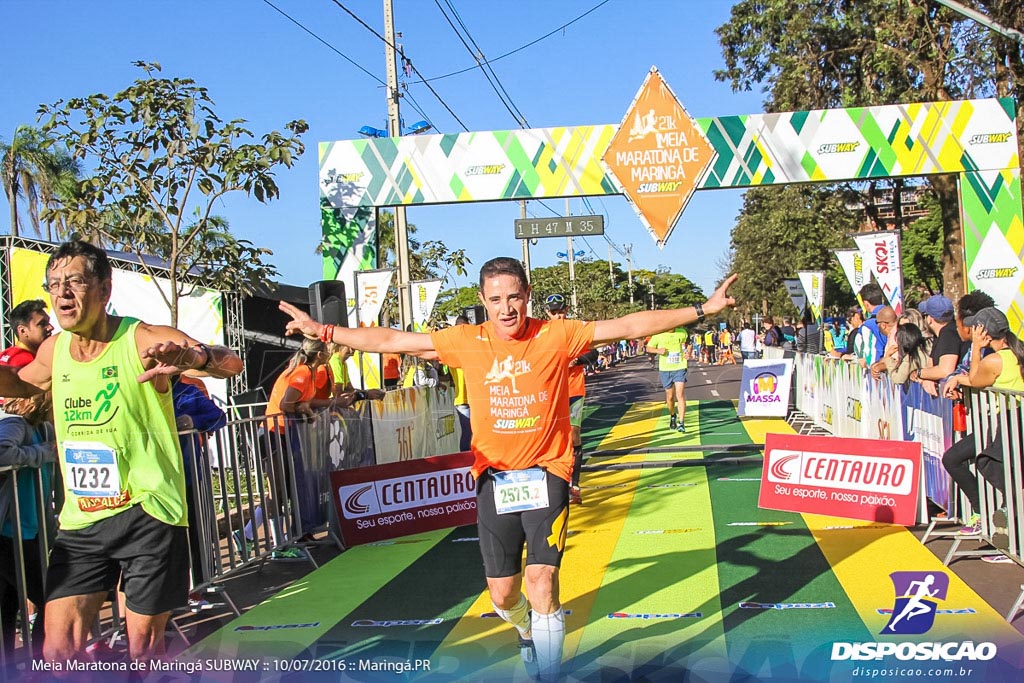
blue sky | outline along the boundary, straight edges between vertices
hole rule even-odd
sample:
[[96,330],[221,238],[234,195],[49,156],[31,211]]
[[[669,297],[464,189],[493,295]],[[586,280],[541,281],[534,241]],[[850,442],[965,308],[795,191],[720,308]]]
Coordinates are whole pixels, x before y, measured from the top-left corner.
[[[384,44],[343,10],[341,4],[382,34],[382,0],[270,0],[178,0],[171,2],[109,0],[95,3],[45,0],[2,0],[7,30],[0,61],[4,93],[0,98],[0,137],[8,141],[19,123],[35,124],[38,104],[100,92],[114,94],[141,74],[132,61],[160,61],[164,75],[190,77],[209,90],[221,118],[245,118],[256,134],[280,128],[289,120],[303,118],[310,124],[305,155],[291,169],[278,172],[281,198],[265,205],[239,195],[217,207],[237,235],[271,249],[283,282],[302,286],[321,277],[321,261],[313,252],[320,239],[316,143],[354,138],[361,125],[385,128]],[[543,0],[438,0],[444,8],[454,7],[480,49],[490,59],[515,51],[492,66],[530,127],[619,123],[651,65],[656,65],[689,112],[696,117],[761,112],[761,93],[732,93],[727,84],[715,82],[712,71],[724,66],[714,29],[728,19],[731,3],[710,0]],[[740,190],[696,192],[664,250],[659,250],[623,197],[591,198],[593,208],[605,216],[607,237],[618,245],[633,244],[633,268],[666,267],[691,279],[709,293],[716,283],[742,197]],[[428,79],[469,68],[465,73],[432,81],[433,88],[469,130],[505,130],[519,127],[432,0],[394,0],[395,22],[405,53]],[[513,220],[521,215],[518,202],[409,208],[408,219],[418,227],[417,239],[443,241],[451,248],[464,248],[473,262],[469,277],[457,278],[456,286],[475,280],[477,268],[492,256],[522,254],[521,243],[513,238]],[[402,107],[406,124],[423,118],[409,98],[440,132],[460,132],[464,129],[424,85],[410,82]],[[546,239],[530,249],[533,266],[552,266],[566,246],[564,239]],[[598,237],[574,245],[594,259],[608,259],[608,242]],[[591,10],[590,14],[534,45],[522,47]],[[7,202],[0,198],[0,229],[7,230]],[[546,207],[531,201],[530,215],[553,215]],[[275,6],[328,43],[328,47],[276,10]],[[566,201],[548,199],[544,204],[561,213]],[[579,200],[572,201],[573,214],[586,212]]]

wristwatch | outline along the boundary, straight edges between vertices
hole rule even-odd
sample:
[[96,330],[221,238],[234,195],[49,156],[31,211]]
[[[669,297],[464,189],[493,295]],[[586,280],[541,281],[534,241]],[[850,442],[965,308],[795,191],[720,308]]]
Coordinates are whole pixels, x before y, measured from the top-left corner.
[[702,304],[696,303],[694,307],[697,314],[697,320],[700,321],[704,319],[705,315]]

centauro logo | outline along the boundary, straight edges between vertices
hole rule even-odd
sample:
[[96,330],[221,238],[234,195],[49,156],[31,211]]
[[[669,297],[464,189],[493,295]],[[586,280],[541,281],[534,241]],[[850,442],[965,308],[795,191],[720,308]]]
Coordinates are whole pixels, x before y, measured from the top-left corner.
[[637,191],[640,193],[669,193],[677,191],[682,184],[683,183],[676,181],[678,182],[662,182],[644,183],[639,185]]
[[468,176],[496,175],[501,174],[505,166],[504,164],[491,164],[485,165],[471,166],[467,168],[464,175]]
[[999,144],[1007,142],[1011,139],[1012,133],[1006,132],[1004,133],[989,133],[974,135],[969,139],[969,144],[973,145],[982,144]]
[[1009,267],[979,270],[976,276],[976,279],[986,279],[1009,278],[1013,277],[1018,270],[1018,267],[1015,266]]
[[853,141],[851,142],[829,143],[819,146],[818,151],[819,154],[826,154],[849,153],[856,151],[860,143],[859,141]]

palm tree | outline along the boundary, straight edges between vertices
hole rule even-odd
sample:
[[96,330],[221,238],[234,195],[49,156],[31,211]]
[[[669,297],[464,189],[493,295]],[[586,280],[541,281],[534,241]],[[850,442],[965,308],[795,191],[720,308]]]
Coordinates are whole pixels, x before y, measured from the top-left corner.
[[[21,233],[18,206],[19,197],[26,202],[30,220],[37,235],[42,236],[40,221],[40,208],[48,208],[60,201],[62,196],[73,191],[79,172],[79,163],[65,153],[52,149],[52,142],[38,129],[24,125],[18,127],[10,143],[0,142],[0,179],[9,204],[11,234],[17,236]],[[52,239],[52,221],[47,220],[47,236]]]

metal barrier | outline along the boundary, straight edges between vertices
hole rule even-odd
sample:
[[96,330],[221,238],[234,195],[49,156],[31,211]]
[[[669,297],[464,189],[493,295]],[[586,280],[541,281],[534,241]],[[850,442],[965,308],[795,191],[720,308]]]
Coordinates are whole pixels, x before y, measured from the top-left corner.
[[[10,572],[4,575],[13,575],[17,595],[16,608],[20,615],[20,623],[14,633],[6,634],[0,640],[0,678],[20,659],[24,660],[30,652],[41,653],[42,643],[33,642],[33,621],[28,617],[32,604],[29,587],[30,582],[41,584],[47,564],[50,542],[53,536],[55,518],[52,486],[48,485],[50,477],[42,468],[0,466],[0,496],[7,500],[9,506],[0,517],[0,527],[4,527],[3,549],[0,562],[9,563]],[[7,641],[12,637],[16,640],[19,636],[23,645],[20,658]],[[31,525],[34,518],[35,539],[24,539],[22,527]],[[18,616],[2,612],[0,619],[8,623]],[[23,504],[25,498],[33,498],[32,508],[26,508]],[[41,595],[35,608],[42,609]],[[44,465],[52,471],[53,465]]]

